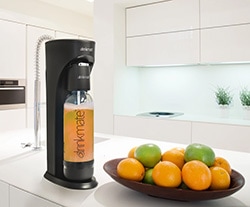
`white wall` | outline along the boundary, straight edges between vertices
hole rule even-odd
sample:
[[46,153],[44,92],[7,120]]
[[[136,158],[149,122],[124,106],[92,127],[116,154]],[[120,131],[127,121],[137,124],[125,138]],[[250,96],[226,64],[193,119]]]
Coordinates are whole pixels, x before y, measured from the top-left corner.
[[[94,38],[96,42],[96,57],[93,73],[94,78],[93,85],[95,109],[95,132],[108,133],[113,134],[114,114],[114,110],[132,110],[135,104],[134,101],[137,100],[137,88],[134,87],[137,80],[136,71],[138,70],[132,68],[128,69],[125,65],[125,4],[131,3],[133,1],[119,0],[109,0],[105,1],[95,1],[94,8]],[[115,99],[119,94],[122,99]],[[128,78],[130,82],[127,82]]]
[[[48,4],[38,0],[10,0],[12,1],[6,0],[1,0],[0,3],[0,14],[2,10],[7,10],[24,15],[30,16],[28,24],[31,24],[39,22],[40,26],[52,28],[56,30],[66,31],[70,31],[74,34],[80,34],[86,37],[93,37],[93,18],[79,13],[75,12],[59,7]],[[5,16],[9,19],[14,16],[10,14]],[[23,18],[20,15],[19,18]]]
[[114,61],[114,31],[113,33],[114,25],[113,26],[114,17],[113,2],[112,1],[99,1],[95,2],[94,7],[94,38],[96,41],[96,47],[95,64],[93,68],[92,74],[94,78],[92,86],[94,92],[95,118],[95,132],[109,133],[113,134],[113,99]]

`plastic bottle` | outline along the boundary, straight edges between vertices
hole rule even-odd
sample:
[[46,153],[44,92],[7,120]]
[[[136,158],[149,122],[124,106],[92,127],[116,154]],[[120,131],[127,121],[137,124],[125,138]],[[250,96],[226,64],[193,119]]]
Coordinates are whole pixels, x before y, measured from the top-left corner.
[[67,98],[64,104],[64,165],[63,169],[64,175],[67,179],[77,181],[87,181],[91,179],[93,175],[94,152],[94,123],[93,119],[94,114],[92,97],[85,91],[81,90],[82,91],[72,91],[71,95]]

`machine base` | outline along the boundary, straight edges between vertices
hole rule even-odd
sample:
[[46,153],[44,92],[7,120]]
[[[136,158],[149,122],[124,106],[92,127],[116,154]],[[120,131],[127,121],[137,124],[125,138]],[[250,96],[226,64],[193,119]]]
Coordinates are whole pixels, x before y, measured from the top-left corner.
[[52,175],[47,172],[46,172],[44,176],[46,179],[54,183],[67,188],[74,189],[84,190],[89,189],[95,188],[98,184],[98,183],[95,178],[96,177],[92,177],[90,181],[86,182],[77,182],[65,180],[58,178]]

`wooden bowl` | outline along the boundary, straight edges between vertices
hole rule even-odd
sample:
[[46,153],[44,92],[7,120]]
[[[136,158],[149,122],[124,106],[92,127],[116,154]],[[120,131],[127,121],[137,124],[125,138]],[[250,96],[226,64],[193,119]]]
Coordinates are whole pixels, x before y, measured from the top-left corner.
[[117,171],[117,166],[120,161],[125,158],[114,159],[109,161],[105,163],[103,167],[106,173],[110,175],[115,181],[129,188],[134,190],[151,196],[168,199],[172,200],[185,201],[197,201],[206,200],[217,199],[229,196],[238,191],[244,186],[245,182],[244,178],[241,174],[234,170],[232,170],[231,179],[231,183],[229,189],[223,190],[212,190],[196,191],[188,189],[170,188],[147,184],[140,182],[132,181],[124,179],[118,176]]

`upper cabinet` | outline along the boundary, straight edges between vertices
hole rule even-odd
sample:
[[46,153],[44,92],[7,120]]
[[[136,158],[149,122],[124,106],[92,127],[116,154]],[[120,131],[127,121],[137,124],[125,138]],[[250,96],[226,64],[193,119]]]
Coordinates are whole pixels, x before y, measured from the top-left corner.
[[143,5],[126,9],[126,62],[127,66],[160,66],[190,64],[202,64],[237,63],[250,62],[250,0],[171,0],[169,1],[162,1],[155,3]]
[[167,33],[155,35],[144,36],[129,38],[127,38],[127,66],[162,66],[166,65],[189,64],[193,64],[199,62],[199,33],[198,29],[193,31],[189,31],[173,33]]
[[250,2],[249,0],[200,0],[200,8],[201,30],[200,36],[201,40],[201,63],[234,63],[249,62],[250,60]]
[[250,24],[244,24],[246,25],[229,26],[223,27],[219,27],[208,29],[201,30],[201,63],[242,63],[250,61]]
[[126,13],[126,25],[127,37],[159,33],[184,30],[197,29],[199,26],[199,0],[172,0],[168,1],[139,6],[137,7],[127,8]]
[[202,28],[220,26],[239,24],[241,24],[250,23],[250,1],[248,0],[200,0],[201,29]]
[[173,64],[193,64],[199,62],[199,0],[176,0],[172,1],[167,1],[161,2],[129,8],[126,9],[126,27],[127,45],[126,52],[127,56],[126,61],[127,66],[159,66]]
[[1,78],[12,79],[25,79],[26,73],[25,75],[26,57],[26,28],[25,24],[21,24],[3,20],[0,20],[0,26],[1,30],[0,35],[0,48],[1,52],[0,63],[0,74]]

